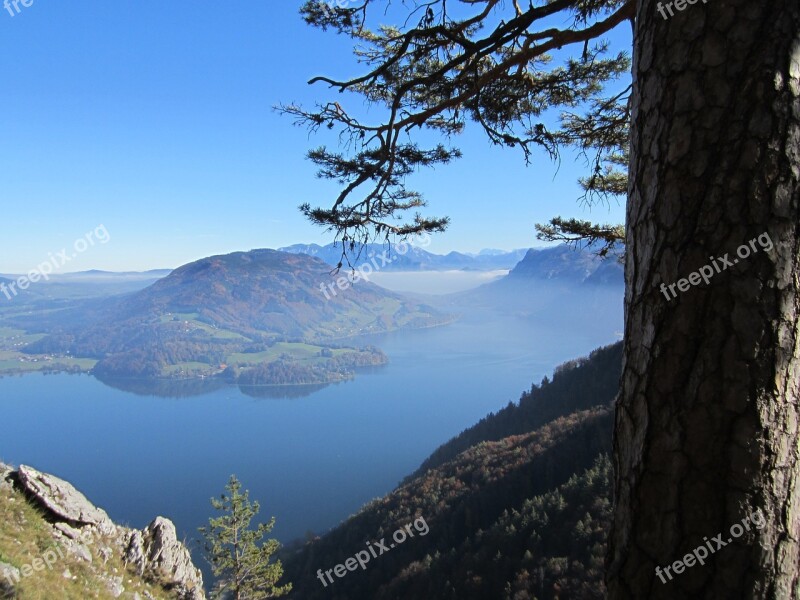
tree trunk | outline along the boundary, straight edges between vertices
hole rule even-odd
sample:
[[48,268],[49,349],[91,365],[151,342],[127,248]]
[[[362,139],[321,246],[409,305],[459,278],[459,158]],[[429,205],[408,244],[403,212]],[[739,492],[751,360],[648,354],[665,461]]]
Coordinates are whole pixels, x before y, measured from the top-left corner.
[[[616,474],[614,523],[609,542],[607,578],[610,599],[684,598],[799,598],[800,490],[799,404],[800,346],[798,323],[800,312],[800,6],[799,0],[700,0],[669,16],[664,20],[655,1],[638,0],[634,48],[634,92],[626,251],[626,320],[624,369],[617,409],[614,447]],[[714,274],[685,290],[661,290],[709,264]],[[672,566],[700,546],[710,550],[703,564]],[[761,529],[755,516],[737,540],[731,528],[760,509],[766,520]],[[736,253],[742,244],[751,250],[747,259]],[[673,578],[662,575],[667,565]]]

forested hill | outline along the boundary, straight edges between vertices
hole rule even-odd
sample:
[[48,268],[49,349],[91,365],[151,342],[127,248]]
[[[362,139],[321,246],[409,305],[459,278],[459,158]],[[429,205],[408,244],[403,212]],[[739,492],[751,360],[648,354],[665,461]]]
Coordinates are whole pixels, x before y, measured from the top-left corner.
[[93,372],[102,377],[186,378],[222,375],[241,384],[319,384],[352,378],[353,368],[384,363],[387,358],[373,349],[341,348],[341,340],[354,335],[436,325],[449,319],[430,307],[364,281],[333,274],[328,264],[312,257],[269,250],[255,250],[205,258],[182,266],[150,286],[135,293],[106,300],[67,323],[41,321],[42,332],[50,334],[24,347],[25,353],[63,355],[98,361]]
[[[613,416],[611,404],[619,377],[621,347],[620,343],[593,352],[589,357],[559,366],[551,382],[546,380],[523,396],[523,401],[489,417],[442,448],[426,462],[426,468],[390,494],[365,506],[359,513],[329,533],[300,547],[284,551],[287,578],[295,585],[291,598],[344,600],[413,598],[502,600],[570,598],[599,598],[603,597],[602,568],[610,509],[610,454]],[[365,548],[367,542],[392,541],[392,533],[422,517],[430,532],[410,538],[359,568],[323,587],[316,570],[330,570]],[[458,445],[469,446],[458,454]]]
[[453,458],[466,449],[481,442],[499,440],[505,437],[532,431],[561,416],[600,405],[610,405],[618,392],[622,361],[622,341],[593,351],[588,357],[567,362],[556,368],[552,380],[545,377],[539,385],[534,384],[529,391],[524,392],[517,404],[512,402],[496,413],[491,413],[474,425],[438,448],[406,481],[425,473],[429,469],[436,467]]

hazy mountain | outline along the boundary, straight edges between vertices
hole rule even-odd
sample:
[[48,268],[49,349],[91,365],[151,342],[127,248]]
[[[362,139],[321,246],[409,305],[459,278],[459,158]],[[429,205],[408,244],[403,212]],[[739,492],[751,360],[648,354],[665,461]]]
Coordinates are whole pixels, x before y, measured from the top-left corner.
[[[11,284],[13,283],[13,280],[0,276],[0,285],[2,285],[6,286],[6,288]],[[6,295],[3,295],[1,291],[0,294],[0,299],[4,299]],[[9,295],[13,296],[12,291],[9,290]]]
[[[435,254],[414,246],[409,246],[408,251],[401,255],[396,251],[397,245],[370,244],[356,247],[354,251],[348,251],[348,256],[352,255],[351,262],[356,267],[375,259],[381,270],[405,271],[428,270],[438,271],[449,270],[490,270],[511,269],[525,256],[526,250],[501,251],[497,250],[483,251],[477,255],[455,252],[444,255]],[[300,253],[319,258],[332,266],[336,266],[341,259],[342,249],[341,244],[329,244],[325,246],[314,244],[297,244],[279,249],[279,250],[292,253]],[[378,257],[385,253],[387,260],[385,265]]]
[[151,283],[170,274],[171,269],[156,269],[145,271],[141,271],[113,272],[93,269],[92,270],[50,275],[50,279],[55,282],[63,281],[84,282],[125,281],[150,281]]
[[565,244],[550,248],[529,250],[525,256],[509,273],[508,279],[513,281],[530,280],[556,280],[575,283],[586,283],[623,284],[624,269],[615,256],[604,258],[597,255],[592,248],[577,249]]
[[150,318],[153,314],[178,313],[197,313],[203,322],[244,335],[257,333],[319,341],[365,333],[426,324],[433,311],[408,302],[402,297],[368,282],[358,281],[342,290],[335,283],[347,274],[332,275],[327,265],[316,259],[272,250],[255,250],[205,258],[181,267],[148,288],[121,301],[116,315],[125,318]]
[[40,296],[42,292],[37,293],[37,284],[32,283],[24,290],[19,288],[15,277],[11,278],[0,276],[0,285],[5,286],[5,289],[0,288],[0,305],[1,307],[3,302],[18,299],[29,299],[36,296]]
[[244,384],[275,383],[319,383],[346,378],[350,367],[378,364],[386,359],[374,349],[361,352],[343,348],[325,348],[339,339],[358,334],[429,325],[445,321],[444,317],[431,308],[414,303],[368,282],[358,281],[351,285],[343,275],[332,276],[328,265],[315,258],[269,250],[256,250],[206,258],[180,267],[147,288],[121,298],[110,299],[94,307],[93,320],[63,330],[30,345],[27,350],[34,353],[63,353],[100,360],[95,370],[104,375],[181,376],[215,374],[229,367],[225,376]]
[[[58,274],[49,274],[47,279],[43,279],[31,284],[25,292],[21,291],[15,298],[11,292],[12,298],[24,302],[47,302],[55,300],[69,300],[91,298],[99,298],[128,293],[140,290],[169,274],[171,270],[153,270],[141,272],[112,272],[96,270]],[[0,283],[8,284],[17,279],[19,275],[0,276]],[[0,300],[7,299],[0,292]]]
[[[461,306],[485,307],[516,315],[521,318],[546,319],[553,325],[557,323],[566,329],[574,328],[576,315],[619,315],[621,331],[624,293],[623,270],[616,258],[602,259],[591,251],[574,249],[564,245],[550,248],[529,250],[524,259],[506,275],[476,288],[448,295],[441,299],[441,305],[450,311],[459,311]],[[613,335],[616,331],[609,331],[609,337]]]

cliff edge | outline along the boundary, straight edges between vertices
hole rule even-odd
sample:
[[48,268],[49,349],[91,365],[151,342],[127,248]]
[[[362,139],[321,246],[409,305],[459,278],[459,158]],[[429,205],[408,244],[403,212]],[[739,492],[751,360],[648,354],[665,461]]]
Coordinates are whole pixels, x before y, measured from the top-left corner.
[[206,600],[201,572],[192,562],[188,548],[177,539],[175,525],[167,519],[159,517],[141,531],[115,524],[103,510],[95,506],[71,484],[54,476],[23,465],[16,469],[0,462],[0,599],[48,597],[70,598],[122,598],[132,600]]

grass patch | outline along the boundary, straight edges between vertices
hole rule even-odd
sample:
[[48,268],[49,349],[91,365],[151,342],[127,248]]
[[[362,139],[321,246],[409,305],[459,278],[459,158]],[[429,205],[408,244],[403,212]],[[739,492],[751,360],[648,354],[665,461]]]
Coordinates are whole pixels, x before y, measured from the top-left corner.
[[[281,355],[287,355],[293,360],[300,362],[306,362],[314,364],[329,360],[319,354],[323,347],[311,344],[291,342],[278,342],[272,347],[264,351],[253,353],[233,353],[228,356],[227,363],[238,365],[256,365],[274,361],[279,359]],[[344,349],[331,349],[332,356],[335,357],[352,352],[352,349],[342,348]]]
[[[32,570],[29,576],[21,578],[16,587],[18,600],[79,600],[90,599],[109,600],[113,598],[106,581],[121,575],[126,594],[139,593],[144,599],[146,591],[156,600],[170,600],[176,597],[159,586],[148,583],[125,567],[119,549],[107,540],[99,539],[88,546],[93,558],[91,563],[78,559],[61,546],[61,554],[51,568],[46,568],[42,562],[40,570]],[[29,503],[20,492],[1,486],[0,491],[0,560],[20,569],[31,564],[49,550],[58,551],[59,544],[40,510]],[[113,547],[113,555],[105,563],[99,549],[106,545]]]

